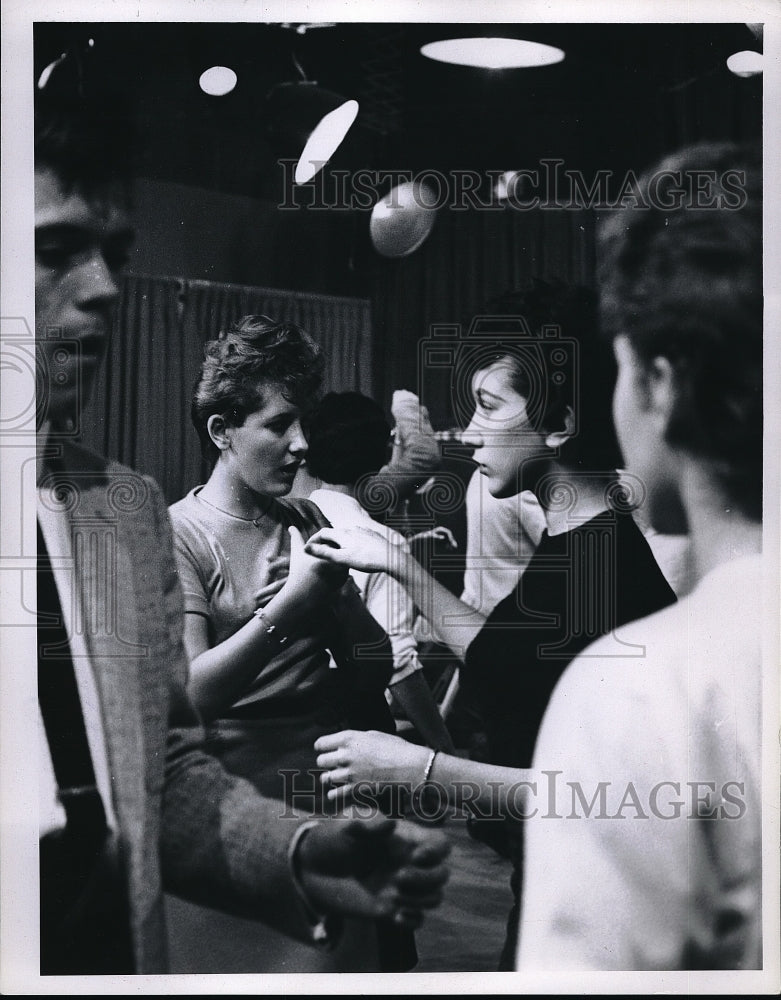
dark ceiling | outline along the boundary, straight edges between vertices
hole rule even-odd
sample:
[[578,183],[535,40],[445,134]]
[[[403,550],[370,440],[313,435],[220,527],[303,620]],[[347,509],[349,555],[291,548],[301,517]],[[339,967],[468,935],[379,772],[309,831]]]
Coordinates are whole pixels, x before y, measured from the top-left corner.
[[[694,138],[749,138],[761,135],[761,78],[739,79],[726,70],[725,59],[733,51],[759,45],[745,24],[345,24],[312,28],[301,34],[277,24],[240,23],[166,24],[43,24],[36,25],[36,73],[67,47],[94,38],[98,72],[128,92],[145,146],[140,169],[147,175],[233,193],[273,196],[276,150],[270,143],[263,99],[273,84],[300,79],[297,60],[306,77],[361,102],[358,123],[334,158],[330,167],[421,170],[466,168],[483,171],[523,168],[545,156],[559,156],[580,169],[642,167],[661,152]],[[557,45],[567,52],[564,62],[541,69],[490,71],[445,65],[422,57],[419,46],[433,39],[477,34],[521,37]],[[229,65],[238,75],[238,87],[225,98],[208,97],[198,88],[199,73],[213,64]]]

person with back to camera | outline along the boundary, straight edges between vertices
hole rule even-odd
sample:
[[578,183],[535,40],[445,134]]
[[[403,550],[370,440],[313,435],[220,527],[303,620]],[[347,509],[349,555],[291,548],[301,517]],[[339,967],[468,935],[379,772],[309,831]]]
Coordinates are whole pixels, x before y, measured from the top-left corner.
[[[162,889],[265,922],[316,950],[340,943],[340,918],[348,914],[370,920],[385,915],[410,928],[439,897],[447,846],[437,833],[394,822],[309,821],[304,813],[280,817],[278,805],[205,754],[203,725],[185,689],[188,664],[182,641],[183,608],[175,570],[170,525],[159,488],[152,480],[81,446],[77,439],[82,413],[109,335],[119,293],[120,277],[133,237],[128,211],[130,186],[127,124],[117,106],[86,72],[76,75],[70,50],[35,93],[35,322],[38,387],[37,568],[39,739],[40,912],[39,965],[41,976],[152,974],[169,972]],[[79,77],[80,90],[69,84],[69,74]]]
[[[623,624],[676,600],[631,513],[616,471],[618,452],[609,411],[614,372],[610,355],[597,338],[595,297],[588,290],[537,282],[524,298],[523,334],[463,342],[456,375],[469,379],[475,410],[462,439],[475,448],[473,457],[495,497],[505,497],[533,488],[545,513],[546,530],[514,592],[498,604],[488,617],[481,616],[426,574],[412,558],[367,529],[322,529],[308,541],[307,550],[320,557],[367,571],[384,570],[400,581],[429,619],[436,635],[464,659],[463,680],[483,716],[490,758],[484,763],[427,751],[382,733],[341,732],[319,739],[316,745],[330,795],[338,799],[359,781],[436,782],[453,802],[465,794],[463,782],[474,782],[473,829],[514,860],[513,903],[500,968],[513,969],[520,895],[521,829],[508,794],[530,767],[539,725],[554,686],[572,658],[599,634],[609,635],[620,648]],[[561,335],[553,340],[540,334],[555,323]],[[570,351],[570,368],[562,368],[563,351]]]
[[[399,533],[374,521],[357,498],[362,485],[381,469],[386,459],[391,429],[380,406],[368,397],[356,392],[328,393],[311,414],[307,459],[309,471],[324,484],[310,494],[310,498],[323,512],[334,527],[348,527],[362,524],[382,533],[389,543],[404,546],[406,540]],[[414,605],[398,582],[383,573],[366,574],[351,569],[351,574],[370,612],[387,633],[393,649],[394,671],[389,688],[392,697],[427,746],[455,752],[448,731],[434,701],[417,654],[417,646],[412,630],[415,617]]]
[[[303,425],[320,386],[322,363],[319,347],[299,327],[263,316],[245,316],[208,344],[193,396],[192,416],[205,452],[214,462],[209,479],[170,507],[178,570],[185,601],[184,641],[190,660],[189,692],[207,724],[207,747],[230,771],[247,779],[265,794],[321,814],[331,809],[316,778],[314,740],[351,719],[356,726],[396,731],[383,693],[392,673],[392,651],[385,632],[367,610],[352,580],[342,568],[331,567],[303,552],[303,537],[329,522],[311,501],[286,499],[308,447]],[[372,969],[372,945],[366,928],[355,928],[353,956],[342,955],[343,969]],[[387,959],[392,965],[413,963],[411,941]],[[268,970],[268,956],[260,953],[258,971]],[[294,967],[295,958],[289,955],[286,967]]]
[[[529,820],[518,967],[522,970],[751,970],[771,968],[771,945],[762,941],[762,689],[778,666],[762,652],[764,576],[762,548],[763,434],[763,297],[761,160],[756,150],[728,145],[702,145],[683,150],[646,171],[638,188],[651,209],[623,209],[603,224],[598,236],[601,306],[606,335],[613,338],[619,373],[612,406],[626,468],[646,486],[651,524],[661,532],[689,531],[697,580],[687,597],[624,630],[625,640],[645,648],[641,668],[598,640],[570,665],[548,707],[535,751],[535,766],[562,772],[549,811],[567,816],[577,804],[567,783],[577,781],[588,799],[605,783],[605,806],[597,798],[590,813],[577,807],[578,819]],[[712,178],[706,208],[696,186],[703,176]]]

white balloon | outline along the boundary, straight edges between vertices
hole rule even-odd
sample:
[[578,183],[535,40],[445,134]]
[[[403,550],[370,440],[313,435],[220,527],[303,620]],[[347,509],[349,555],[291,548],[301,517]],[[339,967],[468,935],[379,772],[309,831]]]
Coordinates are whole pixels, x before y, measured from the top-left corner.
[[370,222],[370,235],[374,248],[382,255],[388,257],[402,257],[410,254],[422,244],[431,232],[436,216],[437,193],[427,184],[411,181],[396,186],[377,203],[372,210]]

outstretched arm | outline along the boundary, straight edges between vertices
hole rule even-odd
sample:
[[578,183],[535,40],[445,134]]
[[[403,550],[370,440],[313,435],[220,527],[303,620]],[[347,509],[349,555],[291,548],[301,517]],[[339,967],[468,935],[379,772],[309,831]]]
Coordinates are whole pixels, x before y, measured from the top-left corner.
[[326,769],[321,779],[328,788],[327,797],[332,800],[348,799],[361,783],[398,786],[413,794],[427,781],[434,782],[444,791],[451,806],[465,809],[485,817],[510,815],[521,818],[526,810],[528,793],[536,791],[534,772],[478,762],[443,753],[437,753],[427,775],[431,754],[428,748],[412,744],[402,738],[382,733],[348,730],[319,738],[316,742],[317,766]]
[[425,910],[438,906],[447,877],[448,842],[440,833],[380,817],[367,821],[328,818],[309,823],[277,801],[262,797],[248,782],[227,773],[218,761],[203,751],[201,729],[196,724],[171,731],[161,837],[161,855],[166,888],[189,899],[233,913],[262,920],[298,938],[317,940],[318,918],[329,916],[359,916],[388,919],[411,929],[421,924]]
[[486,619],[462,601],[425,571],[413,556],[378,533],[363,527],[341,529],[323,528],[310,537],[305,547],[308,553],[327,562],[370,572],[385,572],[397,579],[431,625],[436,639],[450,647],[456,656],[463,659],[467,648],[480,630]]

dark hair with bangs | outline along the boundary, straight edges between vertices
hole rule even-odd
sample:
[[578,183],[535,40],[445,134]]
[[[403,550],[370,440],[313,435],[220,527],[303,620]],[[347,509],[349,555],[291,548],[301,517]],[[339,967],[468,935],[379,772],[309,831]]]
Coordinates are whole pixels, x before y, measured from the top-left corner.
[[456,387],[461,397],[471,405],[471,379],[474,373],[500,361],[508,366],[512,388],[525,399],[530,420],[536,429],[552,432],[563,428],[568,408],[573,409],[575,433],[560,449],[559,462],[571,469],[583,473],[612,476],[620,463],[620,453],[612,418],[612,398],[616,377],[616,364],[609,344],[599,335],[597,294],[584,286],[568,284],[562,281],[535,279],[527,287],[505,293],[488,304],[477,335],[464,337],[458,357]]

